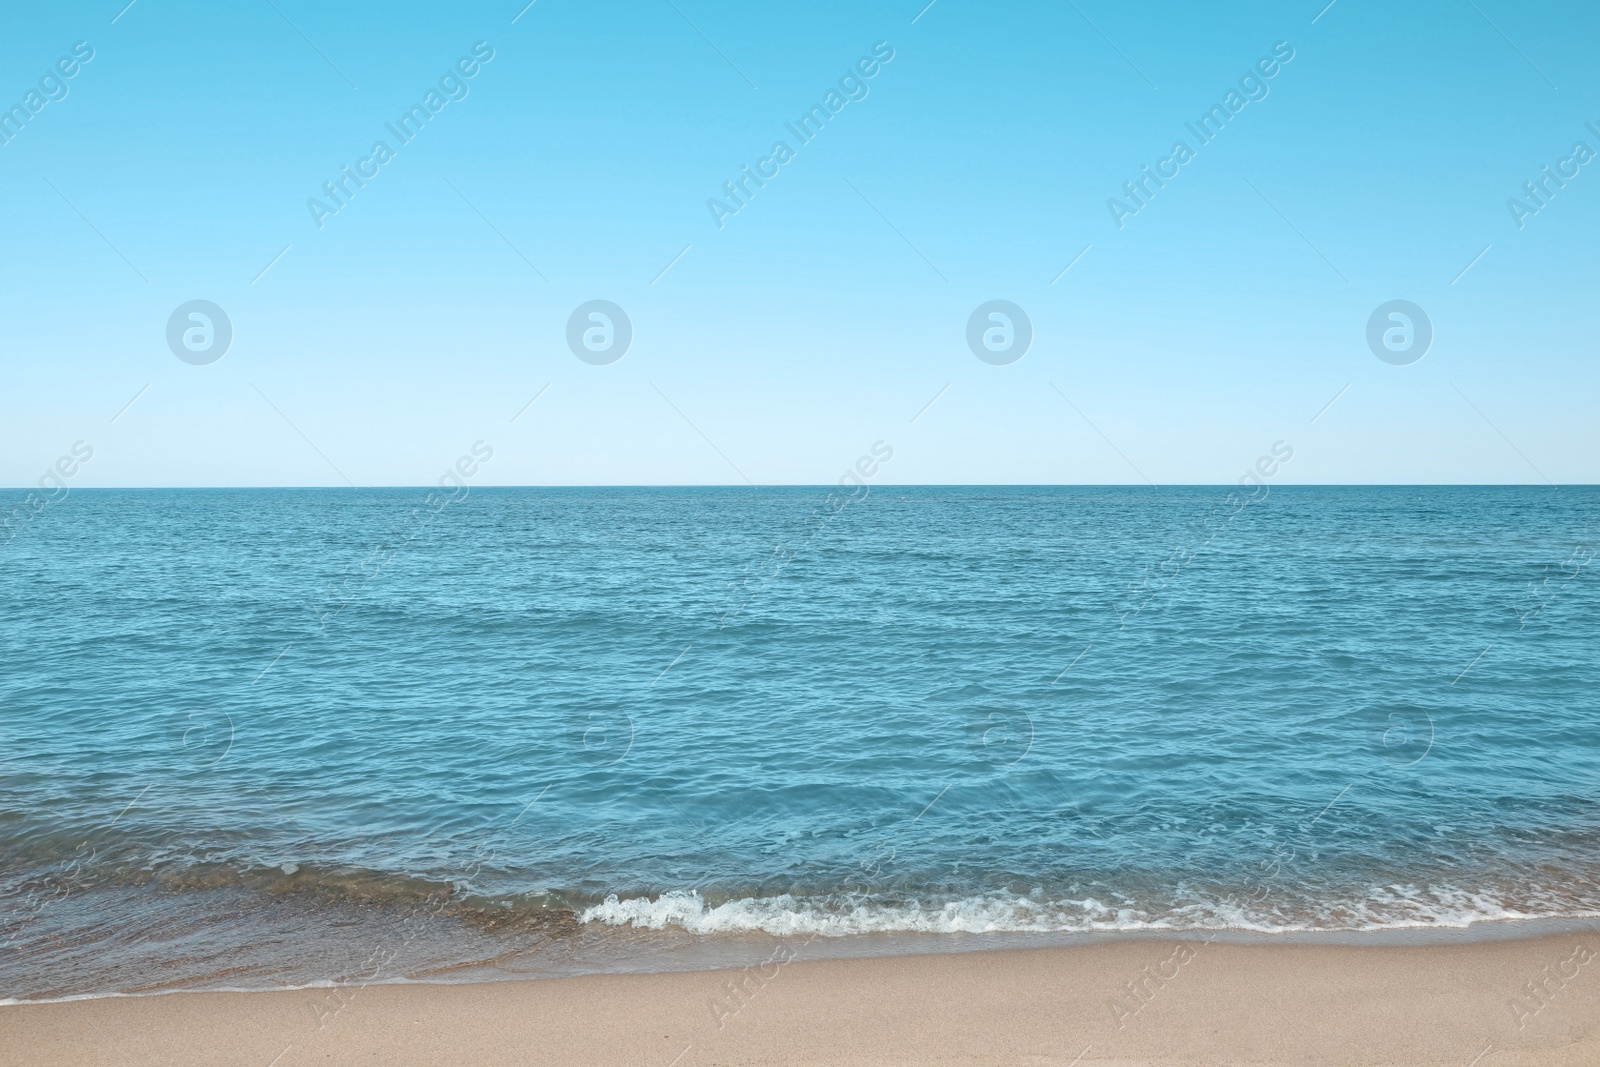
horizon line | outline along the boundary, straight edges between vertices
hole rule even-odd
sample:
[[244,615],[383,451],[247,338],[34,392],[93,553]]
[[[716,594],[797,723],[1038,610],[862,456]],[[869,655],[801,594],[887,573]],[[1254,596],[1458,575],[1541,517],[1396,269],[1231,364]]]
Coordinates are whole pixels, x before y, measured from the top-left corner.
[[[1167,489],[1216,488],[1227,489],[1243,487],[1240,482],[1107,483],[1042,483],[944,482],[938,483],[883,483],[874,487],[885,489],[1129,489],[1151,491]],[[361,485],[273,484],[261,485],[154,485],[73,487],[70,492],[226,491],[279,490],[323,490],[341,492],[376,490],[439,490],[448,486],[404,483]],[[728,489],[744,491],[771,489],[832,489],[844,487],[842,483],[777,483],[747,484],[727,483],[527,483],[470,486],[478,490],[571,489]],[[1279,489],[1341,488],[1594,488],[1600,483],[1464,482],[1329,482],[1281,483],[1270,486]],[[36,486],[0,486],[0,492],[35,492],[44,487]]]

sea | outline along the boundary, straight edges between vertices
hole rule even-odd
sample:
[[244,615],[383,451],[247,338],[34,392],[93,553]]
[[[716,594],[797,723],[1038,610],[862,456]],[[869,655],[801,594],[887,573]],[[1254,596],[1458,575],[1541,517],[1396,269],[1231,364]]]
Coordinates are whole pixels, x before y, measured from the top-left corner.
[[373,982],[443,982],[742,965],[787,944],[812,957],[959,950],[1128,937],[1358,939],[1512,936],[1600,918],[1600,488],[1586,487],[862,487],[76,490],[42,504],[0,492],[0,511],[14,515],[0,542],[0,997],[12,1000]]

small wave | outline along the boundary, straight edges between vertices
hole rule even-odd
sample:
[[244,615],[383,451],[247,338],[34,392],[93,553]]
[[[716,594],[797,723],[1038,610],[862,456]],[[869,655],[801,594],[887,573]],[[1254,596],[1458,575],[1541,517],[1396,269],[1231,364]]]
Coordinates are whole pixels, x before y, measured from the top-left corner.
[[1043,901],[1027,897],[994,895],[958,898],[940,902],[850,900],[826,897],[746,897],[711,905],[695,891],[671,891],[655,897],[622,898],[613,894],[579,912],[578,922],[656,930],[677,927],[696,934],[747,933],[841,937],[872,933],[939,933],[943,934],[1240,931],[1259,933],[1345,932],[1418,929],[1463,929],[1478,923],[1535,919],[1600,917],[1600,911],[1512,907],[1485,896],[1454,890],[1420,890],[1413,887],[1382,887],[1361,900],[1332,905],[1265,910],[1230,901],[1180,905],[1155,911],[1137,906],[1107,904],[1094,899]]
[[737,899],[711,906],[696,892],[671,891],[653,899],[643,897],[624,900],[614,895],[579,912],[579,921],[659,930],[674,925],[698,934],[729,932],[763,932],[779,936],[806,934],[840,936],[876,932],[979,933],[1004,931],[1043,932],[1067,929],[1130,928],[1146,920],[1132,909],[1110,907],[1093,900],[1044,904],[1024,898],[966,898],[932,906],[918,902],[854,904],[785,894],[773,897]]

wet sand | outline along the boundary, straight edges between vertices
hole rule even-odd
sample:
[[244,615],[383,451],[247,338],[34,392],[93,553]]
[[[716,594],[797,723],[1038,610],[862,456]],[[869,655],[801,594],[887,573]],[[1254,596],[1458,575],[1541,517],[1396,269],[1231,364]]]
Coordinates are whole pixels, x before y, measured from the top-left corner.
[[1600,932],[1564,936],[1432,945],[1334,945],[1127,941],[1057,948],[832,960],[787,959],[789,948],[745,970],[617,975],[459,985],[397,985],[241,993],[191,993],[0,1006],[0,1064],[39,1067],[137,1065],[287,1067],[316,1064],[457,1065],[607,1064],[646,1067],[748,1064],[860,1065],[965,1064],[1064,1065],[1358,1064],[1558,1067],[1600,1064]]

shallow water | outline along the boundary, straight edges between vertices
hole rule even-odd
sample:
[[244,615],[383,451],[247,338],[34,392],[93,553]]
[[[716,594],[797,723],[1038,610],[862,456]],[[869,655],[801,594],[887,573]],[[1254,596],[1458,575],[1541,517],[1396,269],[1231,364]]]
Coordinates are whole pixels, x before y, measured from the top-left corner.
[[879,488],[850,501],[825,489],[479,489],[441,509],[417,490],[75,491],[0,547],[0,894],[0,995],[26,996],[347,980],[540,974],[735,958],[780,935],[879,945],[878,935],[1215,931],[1383,931],[1600,915],[1600,598],[1594,578],[1600,490],[1568,487],[1278,488],[1248,504],[1225,488]]

